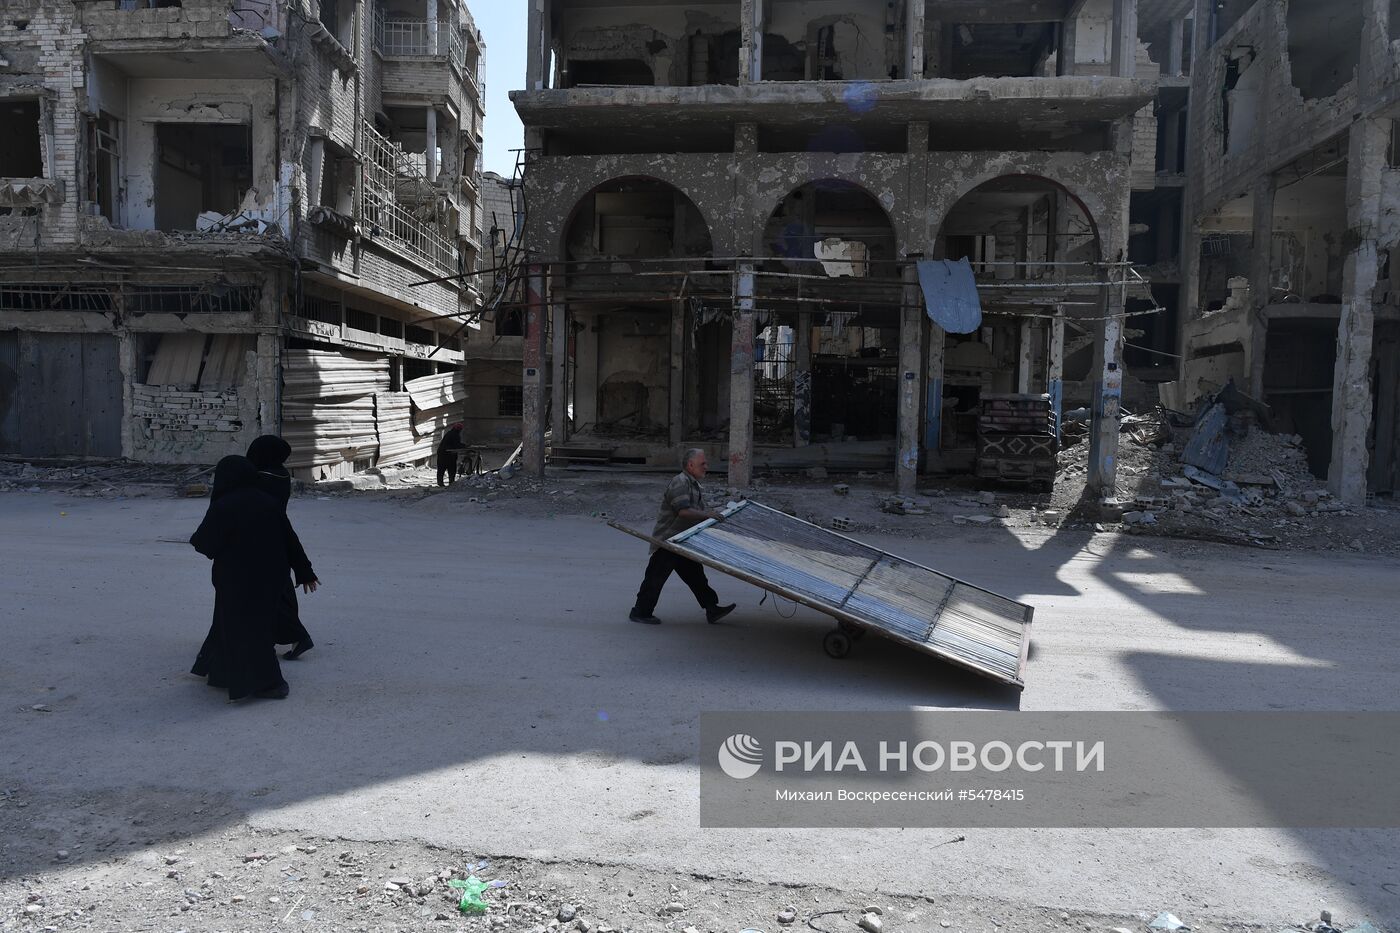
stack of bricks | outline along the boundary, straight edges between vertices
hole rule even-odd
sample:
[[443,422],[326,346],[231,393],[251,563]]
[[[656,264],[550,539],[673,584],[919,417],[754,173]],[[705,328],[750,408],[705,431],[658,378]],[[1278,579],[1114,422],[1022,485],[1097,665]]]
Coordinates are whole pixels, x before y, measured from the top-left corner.
[[144,421],[147,437],[155,431],[220,432],[236,432],[242,428],[238,392],[233,389],[221,391],[186,391],[164,386],[134,385],[131,415]]

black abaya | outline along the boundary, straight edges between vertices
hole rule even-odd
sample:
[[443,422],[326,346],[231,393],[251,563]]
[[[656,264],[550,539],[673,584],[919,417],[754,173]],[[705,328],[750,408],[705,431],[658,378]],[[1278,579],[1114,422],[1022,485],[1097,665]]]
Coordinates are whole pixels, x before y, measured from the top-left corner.
[[231,700],[285,688],[274,645],[283,592],[291,568],[285,542],[287,521],[276,500],[258,487],[255,467],[244,457],[225,457],[216,468],[213,499],[203,521],[190,540],[193,547],[212,560],[215,603],[212,627],[192,672],[208,675],[210,685],[227,689]]
[[[310,645],[313,641],[300,619],[296,587],[317,580],[309,559],[289,520],[285,526],[286,547],[295,582],[289,582],[284,588],[277,620],[276,644]],[[292,450],[285,440],[275,435],[264,435],[255,439],[248,448],[247,457],[258,471],[256,479],[259,487],[277,500],[285,514],[291,492],[291,477],[284,465]]]

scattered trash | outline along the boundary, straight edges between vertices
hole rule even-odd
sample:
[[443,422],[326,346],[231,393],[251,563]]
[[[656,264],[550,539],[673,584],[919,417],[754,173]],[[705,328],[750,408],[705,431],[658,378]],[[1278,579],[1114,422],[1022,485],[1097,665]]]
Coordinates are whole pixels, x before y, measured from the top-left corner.
[[866,912],[862,917],[859,923],[860,928],[867,931],[867,933],[882,933],[883,925],[880,915],[874,913]]
[[489,904],[482,898],[481,894],[491,886],[479,879],[475,875],[471,875],[465,881],[457,879],[448,881],[448,886],[463,893],[457,907],[461,913],[480,913],[489,910]]
[[1161,912],[1157,916],[1149,925],[1152,929],[1159,929],[1171,931],[1180,930],[1189,930],[1190,928],[1172,913],[1168,912]]

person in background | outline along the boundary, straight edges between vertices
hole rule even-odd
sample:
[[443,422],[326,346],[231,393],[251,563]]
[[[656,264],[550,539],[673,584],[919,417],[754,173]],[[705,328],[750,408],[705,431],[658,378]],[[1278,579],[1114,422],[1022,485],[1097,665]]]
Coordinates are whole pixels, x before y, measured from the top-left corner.
[[[464,425],[461,421],[451,425],[444,435],[437,449],[437,485],[441,487],[454,483],[457,475],[458,452],[466,449],[461,437]],[[444,484],[444,474],[448,477],[448,483]]]
[[209,509],[190,541],[197,551],[213,561],[212,579],[216,594],[212,627],[191,673],[208,677],[209,686],[226,689],[230,702],[252,697],[285,699],[290,689],[281,674],[274,642],[282,595],[291,569],[286,546],[287,519],[277,501],[260,487],[257,470],[246,457],[228,456],[217,464]]
[[[313,647],[314,642],[300,619],[296,587],[301,586],[305,594],[313,593],[319,588],[320,582],[296,533],[288,520],[285,527],[287,551],[293,577],[284,588],[277,627],[276,644],[293,646],[282,657],[286,660],[296,660]],[[285,516],[291,493],[291,476],[285,465],[291,454],[291,446],[279,436],[265,435],[257,438],[250,444],[246,456],[258,471],[257,484],[279,503]]]
[[[653,547],[644,578],[629,616],[632,621],[647,624],[661,624],[653,613],[664,585],[674,571],[690,588],[711,623],[716,623],[735,609],[735,604],[721,606],[717,595],[709,585],[703,565],[663,548]],[[706,454],[701,449],[690,449],[682,459],[682,472],[671,480],[663,496],[652,538],[664,540],[705,520],[722,518],[719,511],[705,509],[700,482],[708,472]]]

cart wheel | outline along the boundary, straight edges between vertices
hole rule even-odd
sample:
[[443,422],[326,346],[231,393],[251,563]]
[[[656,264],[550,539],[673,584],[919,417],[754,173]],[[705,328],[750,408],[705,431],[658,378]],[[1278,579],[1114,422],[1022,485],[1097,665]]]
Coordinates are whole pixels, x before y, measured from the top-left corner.
[[823,646],[826,653],[831,657],[837,659],[843,658],[849,654],[852,646],[852,639],[845,633],[838,629],[830,632],[824,637]]
[[866,629],[862,626],[845,621],[838,622],[839,630],[848,636],[852,642],[861,640],[866,634]]

